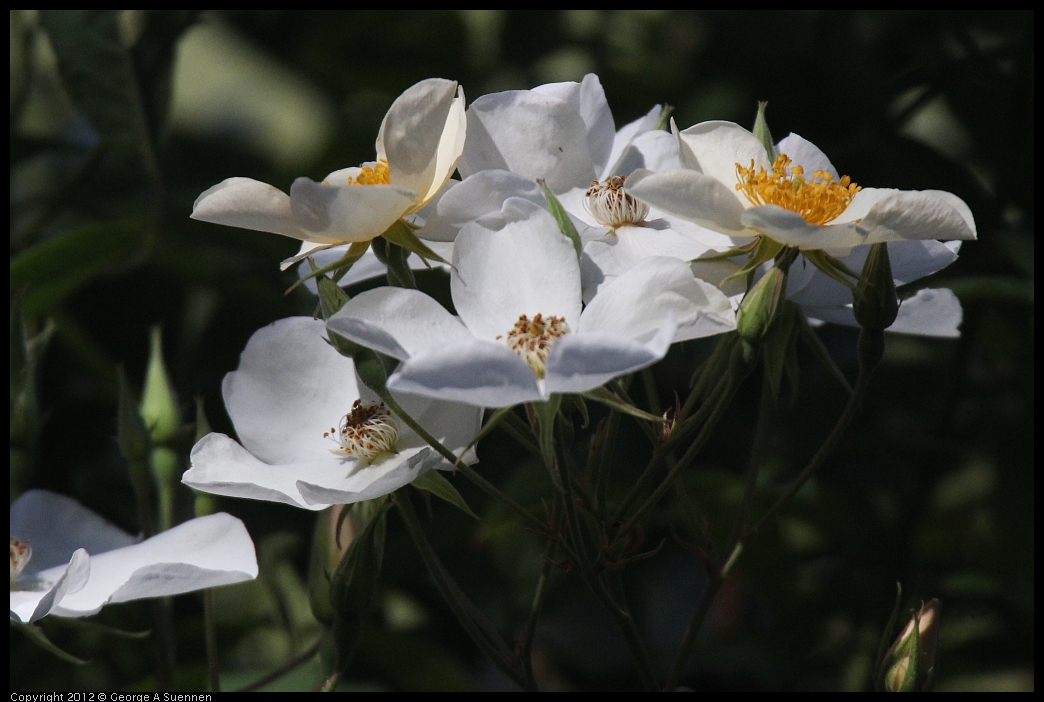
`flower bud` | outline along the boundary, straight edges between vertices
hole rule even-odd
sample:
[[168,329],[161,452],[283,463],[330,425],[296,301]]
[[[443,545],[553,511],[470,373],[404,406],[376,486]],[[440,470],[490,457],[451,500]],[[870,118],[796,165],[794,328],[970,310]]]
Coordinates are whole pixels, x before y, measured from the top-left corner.
[[152,329],[150,342],[151,350],[140,407],[141,415],[150,432],[152,440],[157,443],[163,443],[169,441],[175,437],[180,426],[181,419],[176,397],[163,360],[161,331],[158,326]]
[[737,317],[737,329],[741,337],[750,344],[758,343],[766,334],[775,317],[786,288],[787,272],[778,266],[773,266],[753,287],[741,301]]
[[938,599],[933,599],[921,607],[911,619],[885,655],[885,690],[894,692],[924,691],[930,682],[934,670],[938,646],[940,615],[940,603]]
[[882,331],[894,323],[898,310],[898,302],[886,243],[880,243],[872,245],[865,262],[860,280],[854,295],[853,308],[856,320],[864,329]]

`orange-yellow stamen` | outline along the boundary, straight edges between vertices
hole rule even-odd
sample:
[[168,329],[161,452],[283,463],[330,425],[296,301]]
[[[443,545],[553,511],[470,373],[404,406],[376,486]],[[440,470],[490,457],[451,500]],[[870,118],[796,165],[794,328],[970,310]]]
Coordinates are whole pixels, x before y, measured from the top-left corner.
[[798,213],[810,224],[824,225],[835,219],[849,206],[855,195],[861,188],[846,175],[835,183],[831,174],[817,169],[809,180],[805,180],[803,166],[792,165],[792,160],[784,154],[779,154],[770,173],[760,166],[755,173],[753,158],[748,169],[736,163],[736,169],[739,182],[736,186],[753,205],[776,205]]
[[390,174],[388,162],[383,159],[375,163],[373,167],[366,165],[362,166],[358,175],[353,178],[349,178],[349,184],[364,185],[390,184]]

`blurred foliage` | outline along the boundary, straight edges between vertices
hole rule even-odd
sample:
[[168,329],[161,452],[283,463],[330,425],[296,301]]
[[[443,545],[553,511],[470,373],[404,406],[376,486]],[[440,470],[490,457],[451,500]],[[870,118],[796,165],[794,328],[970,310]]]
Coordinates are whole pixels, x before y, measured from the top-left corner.
[[[863,186],[951,190],[975,213],[980,240],[963,245],[960,260],[927,283],[955,289],[966,311],[959,342],[892,336],[864,409],[819,476],[747,552],[718,598],[682,683],[694,689],[868,689],[875,647],[900,580],[911,608],[934,596],[943,600],[938,689],[1033,689],[1033,27],[1033,12],[489,11],[387,12],[11,11],[11,94],[12,493],[37,486],[73,496],[127,530],[139,530],[130,478],[116,446],[117,363],[138,388],[144,383],[152,327],[161,326],[168,371],[178,398],[202,397],[214,430],[232,432],[218,389],[254,330],[284,316],[313,313],[318,301],[303,289],[283,295],[296,276],[277,267],[298,245],[278,236],[197,223],[188,218],[195,196],[228,176],[250,176],[286,189],[299,174],[314,177],[371,159],[379,121],[395,96],[419,79],[436,76],[459,80],[468,97],[599,73],[619,127],[665,101],[681,128],[709,118],[751,125],[760,99],[777,138],[794,130],[813,141]],[[678,495],[653,514],[644,535],[648,549],[668,538],[664,551],[623,571],[625,587],[653,657],[667,666],[706,578],[692,548],[723,540],[740,495],[761,380],[754,374]],[[510,689],[512,684],[477,651],[438,597],[398,518],[391,514],[376,616],[368,620],[342,689]],[[281,505],[221,499],[219,507],[244,519],[259,548],[261,579],[216,591],[224,689],[250,684],[313,646],[321,630],[309,611],[306,568],[315,515]],[[433,544],[462,587],[509,639],[524,618],[543,557],[542,542],[470,485],[453,479],[480,524],[438,499],[420,511]],[[629,689],[639,685],[625,648],[610,622],[570,573],[553,570],[533,664],[543,689]],[[148,690],[157,684],[150,650],[51,616],[40,625],[56,645],[91,662],[79,667],[60,662],[12,632],[12,690]],[[777,416],[767,447],[760,509],[813,452],[844,403],[837,382],[809,355],[791,404]],[[500,431],[479,444],[480,470],[523,503],[538,502],[549,480],[538,464]],[[176,598],[177,684],[186,691],[206,686],[201,598]],[[708,344],[689,341],[654,369],[658,403],[670,405]],[[637,426],[622,422],[611,489],[622,493],[643,463]],[[151,628],[147,603],[110,606],[94,619],[130,632]],[[320,643],[316,657],[265,689],[307,689],[316,685],[330,650]],[[819,331],[834,359],[852,375],[855,332],[827,326]],[[421,287],[448,301],[448,280],[438,272],[418,274]],[[192,516],[192,495],[179,483],[174,521]],[[591,428],[577,428],[578,442],[587,440],[605,411],[592,406]]]

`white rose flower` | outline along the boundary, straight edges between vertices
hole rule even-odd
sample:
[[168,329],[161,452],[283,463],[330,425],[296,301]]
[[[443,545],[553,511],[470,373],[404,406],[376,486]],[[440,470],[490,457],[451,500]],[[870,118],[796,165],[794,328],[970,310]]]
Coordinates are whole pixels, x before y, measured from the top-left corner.
[[144,541],[125,532],[68,497],[43,490],[29,490],[12,504],[10,514],[11,540],[11,618],[30,623],[50,614],[67,618],[94,615],[106,604],[145,598],[169,596],[252,579],[259,573],[253,544],[241,521],[227,514],[220,513],[193,519]]

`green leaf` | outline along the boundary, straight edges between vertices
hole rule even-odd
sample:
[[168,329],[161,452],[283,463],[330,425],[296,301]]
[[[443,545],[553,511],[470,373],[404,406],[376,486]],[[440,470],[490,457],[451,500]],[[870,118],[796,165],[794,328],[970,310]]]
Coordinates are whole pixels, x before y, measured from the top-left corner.
[[104,160],[124,174],[139,177],[144,173],[155,175],[151,135],[133,61],[121,38],[118,23],[118,10],[52,10],[40,12],[42,24],[49,36],[57,58],[58,69],[69,95],[77,106],[86,116],[108,149]]
[[432,469],[422,474],[412,482],[412,486],[426,491],[455,506],[466,514],[479,521],[479,518],[470,508],[451,482],[444,477],[439,470]]
[[381,235],[388,243],[392,243],[418,255],[423,259],[436,261],[448,265],[453,265],[444,259],[422,242],[414,233],[410,226],[404,221],[399,219]]
[[651,414],[635,407],[623,401],[605,388],[598,388],[582,394],[585,398],[596,401],[624,414],[645,420],[663,424],[663,417]]
[[85,284],[136,257],[143,245],[144,233],[139,225],[129,222],[107,222],[74,228],[48,239],[16,256],[10,261],[11,291],[25,289],[25,316],[40,316],[58,307],[63,300]]
[[[556,466],[554,450],[554,430],[555,418],[561,403],[561,395],[553,394],[550,399],[544,402],[535,402],[531,405],[536,416],[539,429],[538,443],[544,463],[550,469]],[[552,469],[551,476],[557,489],[562,490],[561,478]]]
[[40,628],[35,625],[11,620],[11,626],[25,634],[34,644],[47,651],[64,661],[76,665],[84,665],[89,662],[78,658],[59,648],[49,640]]
[[582,243],[578,234],[572,222],[567,213],[553,193],[547,186],[543,179],[538,179],[537,181],[541,188],[547,202],[547,210],[555,219],[561,232],[572,241],[578,260],[582,253]]

